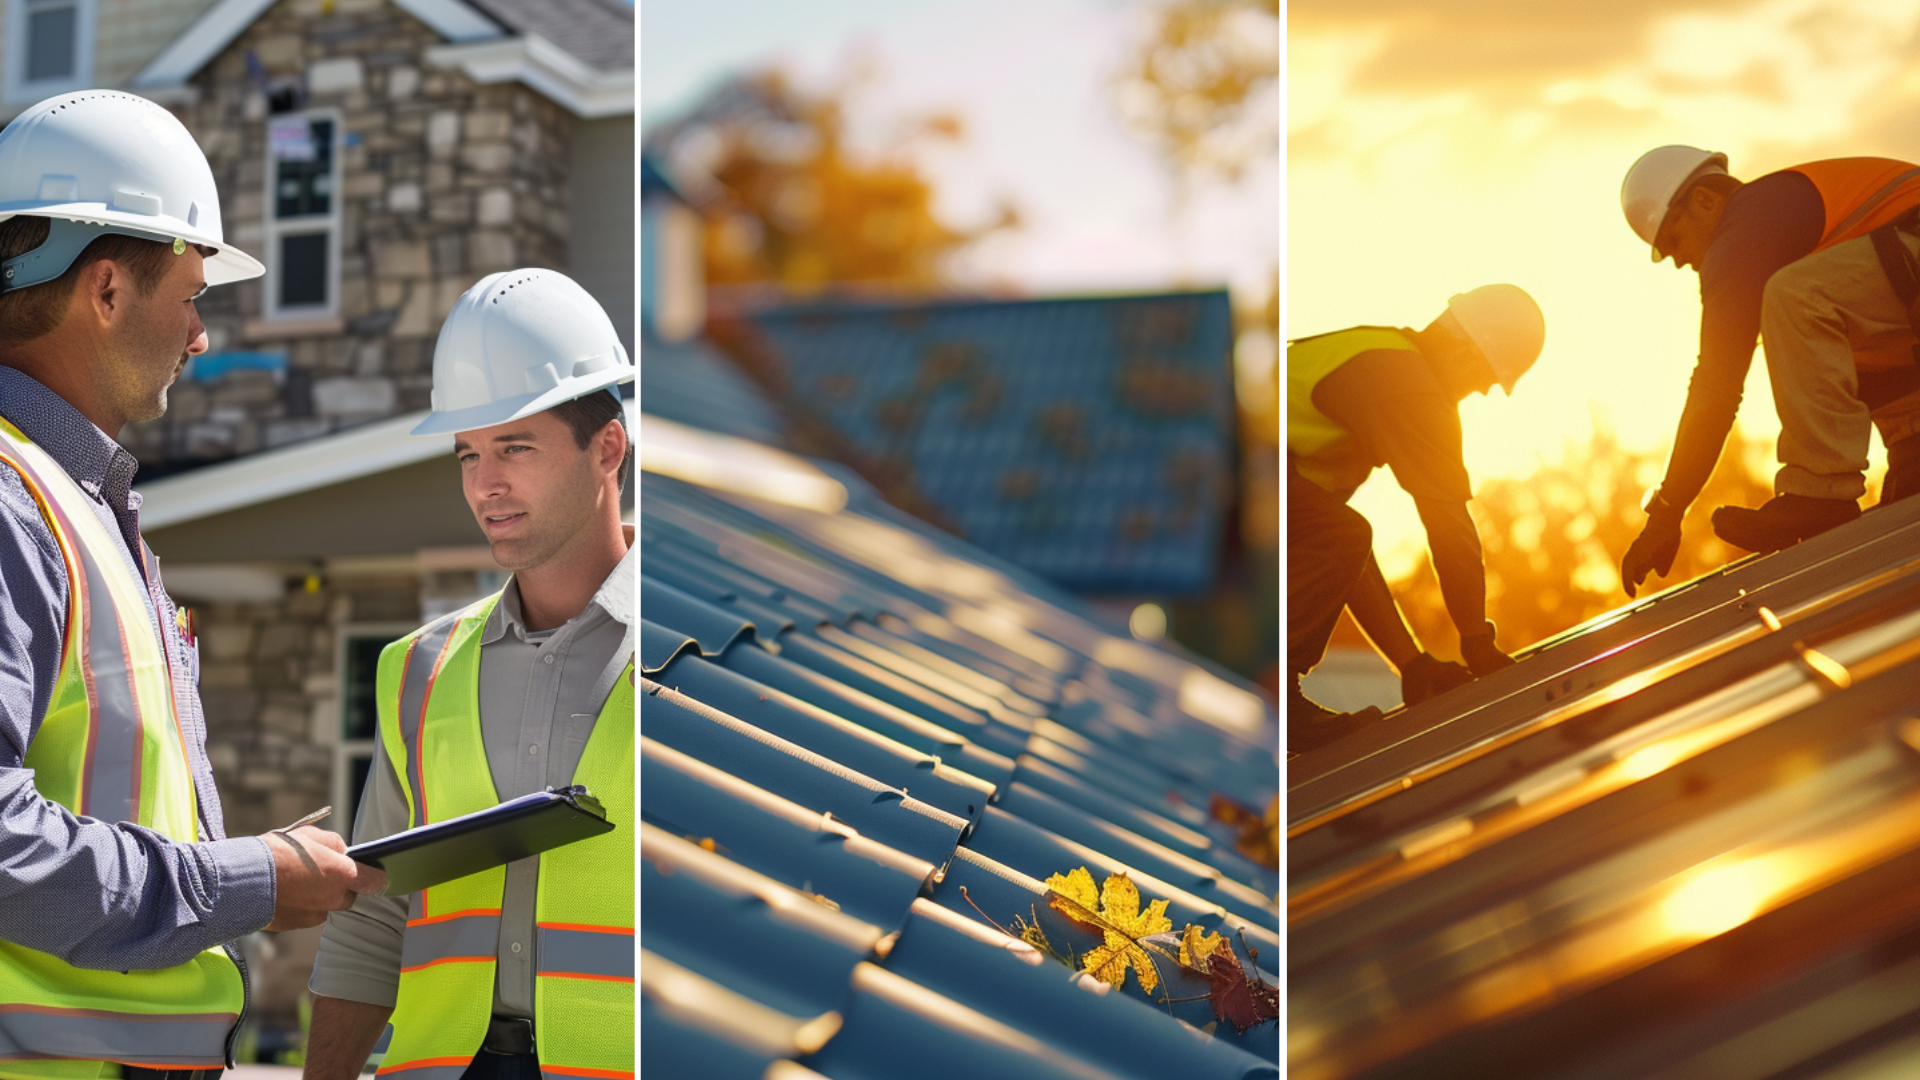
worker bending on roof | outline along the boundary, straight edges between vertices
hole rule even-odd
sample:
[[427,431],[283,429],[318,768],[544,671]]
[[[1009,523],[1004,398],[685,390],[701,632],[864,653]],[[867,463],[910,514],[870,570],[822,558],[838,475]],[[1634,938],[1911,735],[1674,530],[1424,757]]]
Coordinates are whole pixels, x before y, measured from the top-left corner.
[[1699,353],[1664,480],[1647,502],[1648,521],[1622,561],[1623,586],[1630,597],[1650,573],[1667,573],[1678,550],[1681,518],[1708,478],[1736,416],[1757,336],[1765,340],[1767,368],[1781,424],[1774,498],[1758,509],[1722,507],[1713,514],[1714,530],[1728,542],[1756,553],[1777,550],[1859,516],[1871,425],[1878,425],[1890,459],[1882,503],[1920,491],[1920,369],[1915,362],[1915,219],[1920,210],[1920,167],[1879,157],[1834,159],[1797,166],[1744,183],[1727,174],[1727,156],[1685,146],[1665,146],[1644,154],[1628,172],[1621,191],[1624,213],[1657,262],[1671,256],[1676,267],[1698,272],[1702,307]]
[[[1292,341],[1288,350],[1288,582],[1289,748],[1310,750],[1377,716],[1374,710],[1352,715],[1329,711],[1303,697],[1298,682],[1322,659],[1342,609],[1350,610],[1365,633],[1400,673],[1403,699],[1409,706],[1512,663],[1494,644],[1494,627],[1485,617],[1485,586],[1481,544],[1467,505],[1472,492],[1464,461],[1457,403],[1498,383],[1507,393],[1536,360],[1544,340],[1544,317],[1528,293],[1512,285],[1488,285],[1451,298],[1445,311],[1423,330],[1359,327]],[[1460,633],[1466,666],[1440,661],[1422,650],[1406,626],[1371,549],[1371,526],[1346,503],[1374,468],[1384,464],[1416,502],[1449,614]]]
[[0,131],[0,1078],[124,1077],[128,1080],[217,1076],[231,1062],[248,988],[236,940],[257,930],[313,927],[360,890],[382,889],[385,875],[345,857],[340,837],[310,826],[259,836],[227,837],[209,758],[190,623],[165,591],[157,559],[140,536],[135,458],[114,440],[126,424],[159,418],[183,365],[209,345],[194,302],[206,288],[260,276],[262,264],[224,241],[214,176],[191,134],[166,108],[130,94],[87,90],[38,102]]
[[390,1018],[394,1031],[381,1070],[429,1080],[538,1080],[539,1076],[632,1077],[634,1073],[634,831],[633,528],[620,520],[621,489],[631,454],[616,388],[635,373],[607,315],[582,288],[560,273],[532,268],[487,276],[461,297],[440,332],[434,356],[433,410],[414,434],[452,435],[465,496],[497,563],[515,572],[502,590],[388,645],[378,664],[379,751],[353,831],[359,843],[490,807],[503,800],[578,783],[600,801],[615,831],[402,897],[367,897],[327,923],[310,986],[316,996],[305,1075],[311,1080],[354,1080]]

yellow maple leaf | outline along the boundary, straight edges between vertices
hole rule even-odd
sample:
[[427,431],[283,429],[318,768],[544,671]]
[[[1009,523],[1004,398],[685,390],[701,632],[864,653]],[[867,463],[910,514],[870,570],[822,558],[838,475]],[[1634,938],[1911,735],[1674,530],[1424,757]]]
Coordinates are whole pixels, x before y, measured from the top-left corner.
[[1179,963],[1187,968],[1199,968],[1203,959],[1212,955],[1225,940],[1221,934],[1203,932],[1199,926],[1189,923],[1184,930],[1179,950]]
[[1091,876],[1083,866],[1064,876],[1055,873],[1046,882],[1056,895],[1049,902],[1070,919],[1102,929],[1103,944],[1087,952],[1082,959],[1083,970],[1117,988],[1124,982],[1127,969],[1131,966],[1143,990],[1150,992],[1158,985],[1158,974],[1147,951],[1137,943],[1139,938],[1172,930],[1172,922],[1165,916],[1168,900],[1153,900],[1144,913],[1140,911],[1140,894],[1125,873],[1114,873],[1105,880],[1096,899]]
[[[1073,901],[1087,912],[1095,912],[1099,906],[1098,893],[1090,874],[1084,866],[1075,869],[1067,875],[1053,874],[1044,882],[1049,889]],[[1054,904],[1055,908],[1074,920],[1090,925],[1097,925],[1096,921],[1087,918],[1066,905]]]

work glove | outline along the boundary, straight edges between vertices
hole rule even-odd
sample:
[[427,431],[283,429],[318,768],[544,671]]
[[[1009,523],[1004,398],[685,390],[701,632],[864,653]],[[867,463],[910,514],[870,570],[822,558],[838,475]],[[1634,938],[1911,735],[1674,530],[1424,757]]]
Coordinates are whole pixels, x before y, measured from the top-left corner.
[[1494,638],[1494,628],[1490,622],[1484,624],[1484,631],[1472,636],[1463,636],[1461,641],[1462,656],[1474,676],[1485,677],[1500,669],[1514,665],[1515,661],[1497,648]]
[[1652,572],[1664,576],[1671,570],[1678,551],[1681,534],[1681,520],[1685,509],[1671,506],[1656,496],[1649,510],[1648,520],[1622,560],[1621,569],[1623,589],[1630,598],[1635,597],[1637,589]]
[[1473,680],[1473,673],[1461,664],[1442,661],[1422,651],[1408,662],[1401,672],[1402,700],[1406,706],[1412,707]]

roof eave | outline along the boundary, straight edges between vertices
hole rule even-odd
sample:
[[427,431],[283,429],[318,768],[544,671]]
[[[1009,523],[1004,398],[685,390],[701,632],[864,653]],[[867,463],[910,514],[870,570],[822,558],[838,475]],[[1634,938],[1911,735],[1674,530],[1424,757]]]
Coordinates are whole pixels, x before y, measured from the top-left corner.
[[[453,451],[453,435],[415,436],[410,433],[429,414],[423,410],[170,476],[137,487],[143,498],[140,514],[142,527],[151,531],[408,466]],[[636,399],[623,399],[624,421],[631,432],[639,417]]]
[[425,59],[439,67],[457,69],[480,84],[520,81],[584,120],[633,115],[635,108],[633,71],[606,71],[594,68],[540,36],[528,35],[514,38],[443,45],[428,49]]
[[[182,86],[224,50],[273,5],[275,0],[218,0],[131,79],[130,87],[158,100],[158,95]],[[452,43],[464,43],[502,38],[506,32],[499,24],[463,0],[395,0],[398,5]]]

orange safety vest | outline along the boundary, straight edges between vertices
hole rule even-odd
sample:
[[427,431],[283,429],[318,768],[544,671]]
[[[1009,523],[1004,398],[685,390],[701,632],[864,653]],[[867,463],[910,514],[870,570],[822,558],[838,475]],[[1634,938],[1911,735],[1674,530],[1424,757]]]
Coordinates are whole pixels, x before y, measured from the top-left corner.
[[1920,204],[1920,166],[1893,159],[1858,157],[1825,160],[1796,166],[1785,171],[1800,173],[1813,182],[1823,201],[1826,219],[1816,251],[1865,235]]

